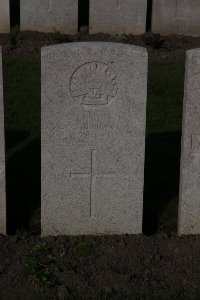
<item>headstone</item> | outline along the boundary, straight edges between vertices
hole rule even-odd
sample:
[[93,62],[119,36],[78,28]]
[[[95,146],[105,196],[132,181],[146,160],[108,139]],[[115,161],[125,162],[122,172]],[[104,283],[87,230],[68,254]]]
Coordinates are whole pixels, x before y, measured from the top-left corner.
[[185,92],[183,114],[183,123],[182,146],[181,169],[181,173],[179,213],[179,223],[178,228],[179,234],[200,234],[200,49],[187,51],[185,83]]
[[21,14],[20,26],[22,31],[28,30],[32,31],[47,32],[47,33],[54,32],[59,32],[65,34],[76,34],[78,31],[78,0],[21,0],[20,8]]
[[9,33],[10,31],[10,19],[9,4],[9,0],[0,0],[0,33]]
[[147,53],[144,48],[114,43],[97,43],[72,43],[42,48],[42,236],[46,235],[119,234],[128,233],[137,234],[142,232],[143,185],[145,138],[145,128],[147,85]]
[[3,87],[2,68],[2,51],[0,46],[0,234],[5,234],[6,232],[6,208],[5,189],[5,151],[4,132],[4,117],[3,98]]
[[167,34],[178,34],[196,36],[200,36],[200,1],[198,0],[153,0],[152,25],[152,31],[155,33],[159,33],[164,35]]
[[141,34],[145,33],[146,27],[147,2],[147,0],[91,0],[90,3],[90,23],[89,30],[91,34],[99,33],[120,34]]

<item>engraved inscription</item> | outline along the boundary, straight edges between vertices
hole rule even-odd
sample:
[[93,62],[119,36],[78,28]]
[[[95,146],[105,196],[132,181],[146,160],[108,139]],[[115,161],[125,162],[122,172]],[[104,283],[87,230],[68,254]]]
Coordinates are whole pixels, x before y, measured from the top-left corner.
[[115,174],[114,172],[102,173],[98,173],[95,171],[96,161],[96,156],[97,150],[93,149],[91,149],[91,157],[90,172],[80,173],[76,173],[70,172],[70,178],[83,177],[89,177],[90,179],[90,210],[89,215],[91,219],[94,215],[94,207],[95,196],[94,189],[95,181],[96,177],[102,176],[105,177],[105,176],[109,177],[114,175]]
[[70,90],[73,97],[80,100],[81,104],[84,105],[98,106],[105,105],[109,104],[114,98],[117,94],[118,87],[117,82],[117,78],[112,68],[104,63],[100,62],[90,62],[80,66],[78,69],[76,69],[71,78],[70,86]]
[[192,135],[191,144],[191,154],[194,155],[200,156],[200,135],[194,134]]
[[91,111],[82,111],[77,115],[75,119],[76,123],[76,126],[86,130],[90,129],[90,130],[94,129],[95,130],[102,130],[113,129],[114,127],[112,115],[110,112],[106,112],[101,114],[96,114],[95,112]]

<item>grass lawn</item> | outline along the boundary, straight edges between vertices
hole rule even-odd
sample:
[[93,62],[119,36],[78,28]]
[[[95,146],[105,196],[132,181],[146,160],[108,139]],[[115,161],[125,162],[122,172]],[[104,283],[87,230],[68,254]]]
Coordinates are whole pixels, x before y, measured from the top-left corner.
[[[33,227],[39,223],[40,215],[39,211],[40,203],[40,116],[40,62],[38,58],[33,56],[21,57],[4,56],[3,60],[4,70],[5,121],[6,133],[7,184],[7,193],[8,231],[13,232],[14,228],[21,229],[30,230],[30,220]],[[184,64],[180,63],[150,63],[149,68],[147,119],[146,158],[145,175],[144,202],[144,232],[150,234],[163,227],[170,228],[176,226],[177,218],[178,188],[179,182],[179,169],[180,147],[182,112],[183,87],[184,83]]]
[[182,107],[184,87],[184,67],[185,67],[183,63],[150,63],[149,67],[148,90],[147,115],[147,133],[169,132],[176,131],[180,131],[182,124]]
[[10,57],[4,57],[4,87],[5,109],[5,117],[6,139],[7,145],[6,154],[8,159],[21,148],[40,136],[40,114],[40,63],[39,59],[32,57],[20,57],[16,58]]

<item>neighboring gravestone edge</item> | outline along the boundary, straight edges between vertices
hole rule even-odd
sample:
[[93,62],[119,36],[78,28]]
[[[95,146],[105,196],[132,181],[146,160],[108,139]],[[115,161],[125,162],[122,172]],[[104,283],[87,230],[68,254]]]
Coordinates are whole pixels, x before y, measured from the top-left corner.
[[42,184],[42,206],[41,210],[42,220],[42,236],[52,235],[109,234],[142,234],[144,163],[146,112],[148,56],[146,49],[136,46],[113,43],[93,42],[83,43],[72,43],[46,47],[41,50],[42,62]]
[[9,0],[1,0],[0,3],[0,33],[9,33],[10,31],[10,7]]
[[78,32],[78,0],[20,0],[20,25],[21,31],[36,31],[48,33],[77,34]]
[[146,30],[147,1],[148,0],[100,0],[94,0],[90,2],[90,14],[89,30],[90,34],[102,33],[115,34],[144,34]]
[[193,49],[186,52],[185,84],[184,90],[183,113],[182,130],[181,153],[180,176],[179,198],[178,219],[178,235],[195,234],[200,234],[200,201],[199,197],[200,193],[200,172],[199,174],[200,166],[200,106],[199,102],[200,94],[200,48]]
[[168,35],[172,34],[187,35],[196,37],[200,37],[200,22],[199,24],[200,16],[200,0],[192,0],[194,1],[188,0],[153,0],[152,17],[152,33],[158,33],[162,35]]
[[6,234],[6,206],[5,177],[5,146],[4,127],[4,115],[3,94],[3,82],[2,61],[2,49],[0,46],[0,234]]

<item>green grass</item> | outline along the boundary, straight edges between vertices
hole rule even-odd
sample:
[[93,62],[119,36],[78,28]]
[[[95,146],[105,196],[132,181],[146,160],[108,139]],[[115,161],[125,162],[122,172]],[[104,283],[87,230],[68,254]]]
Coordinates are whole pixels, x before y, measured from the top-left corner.
[[146,130],[147,134],[146,143],[145,174],[144,197],[144,221],[143,232],[147,234],[151,234],[158,230],[176,231],[177,226],[178,208],[178,202],[180,163],[182,115],[182,110],[184,90],[184,63],[177,62],[169,63],[149,63],[148,84],[147,119]]
[[76,251],[78,256],[90,256],[95,254],[95,247],[94,245],[90,243],[84,242],[79,241],[78,243],[77,241],[76,247]]
[[[40,136],[41,119],[40,106],[40,62],[38,58],[32,57],[4,57],[3,63],[4,77],[4,86],[5,108],[5,128],[8,134],[6,137],[8,145],[12,144],[11,147],[7,147],[6,155],[7,155],[8,160],[12,154],[31,142],[36,138]],[[9,138],[9,133],[16,133],[16,143],[14,144],[8,140]],[[13,138],[15,134],[10,134],[11,138]]]
[[50,247],[49,249],[47,245],[48,244],[44,243],[42,244],[38,244],[33,247],[28,252],[21,256],[24,258],[25,264],[24,263],[25,268],[24,269],[27,274],[29,279],[35,286],[44,287],[54,286],[58,284],[57,274],[59,271],[59,269],[56,264],[55,260],[57,259],[53,257]]
[[184,63],[150,63],[149,67],[148,88],[147,120],[147,133],[159,132],[163,132],[180,131],[182,123],[182,105],[184,86]]
[[7,217],[8,233],[15,233],[15,230],[22,230],[20,229],[30,230],[30,224],[34,214],[37,210],[37,224],[40,219],[40,191],[40,130],[41,126],[40,97],[40,60],[33,56],[23,57],[3,56],[4,81],[5,117],[6,141],[6,176],[7,198]]
[[[40,99],[40,60],[35,56],[19,57],[21,56],[5,56],[3,60],[4,74],[5,116],[7,173],[8,221],[11,231],[15,228],[19,229],[24,228],[29,230],[31,218],[40,220],[40,130],[41,126]],[[149,62],[147,118],[146,129],[147,134],[146,149],[145,185],[144,202],[144,232],[148,234],[156,231],[164,221],[169,228],[176,226],[177,218],[178,189],[179,181],[179,167],[182,114],[182,107],[184,80],[184,63],[172,62],[174,63],[165,62],[161,63]],[[90,250],[85,250],[80,247],[79,251],[83,253]]]

